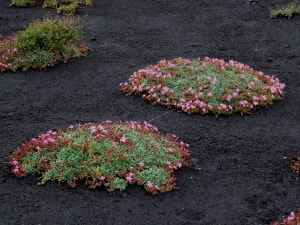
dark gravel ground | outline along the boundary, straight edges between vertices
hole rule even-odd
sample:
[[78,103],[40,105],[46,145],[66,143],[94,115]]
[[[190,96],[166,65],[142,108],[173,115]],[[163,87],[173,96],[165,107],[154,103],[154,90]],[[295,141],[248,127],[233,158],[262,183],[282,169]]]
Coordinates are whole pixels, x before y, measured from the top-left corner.
[[[79,58],[46,70],[0,74],[0,224],[100,224],[165,225],[212,224],[245,225],[268,224],[281,218],[300,207],[300,175],[292,173],[290,169],[291,159],[300,154],[299,125],[300,15],[290,20],[284,18],[269,20],[268,9],[278,3],[286,3],[290,1],[276,0],[253,1],[245,0],[103,0],[95,0],[94,7],[80,9],[78,13],[85,25],[82,40],[94,50],[87,57]],[[69,188],[66,184],[50,183],[37,187],[37,176],[17,180],[3,164],[10,154],[23,142],[51,129],[64,129],[71,124],[108,120],[116,121],[123,120],[151,121],[163,133],[173,133],[191,144],[190,150],[197,161],[192,167],[177,171],[177,184],[182,189],[153,197],[139,187],[131,187],[122,192],[107,193],[104,189],[88,190],[83,183],[76,189]],[[171,59],[177,57],[196,58],[204,56],[237,60],[278,78],[287,85],[286,98],[263,111],[258,111],[249,116],[234,115],[217,119],[213,115],[203,116],[199,115],[191,116],[158,106],[152,106],[139,97],[127,96],[120,91],[119,83],[126,81],[133,72],[161,59]],[[33,7],[18,9],[8,6],[10,1],[0,0],[0,35],[7,36],[27,26],[32,20],[46,16],[55,17],[56,11]]]

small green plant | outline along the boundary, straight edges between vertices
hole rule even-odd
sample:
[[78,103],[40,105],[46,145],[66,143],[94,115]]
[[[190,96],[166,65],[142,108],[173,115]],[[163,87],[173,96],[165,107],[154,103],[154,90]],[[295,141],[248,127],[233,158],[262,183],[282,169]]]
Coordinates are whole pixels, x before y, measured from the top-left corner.
[[99,124],[90,124],[71,126],[66,132],[60,131],[51,131],[31,140],[20,146],[10,159],[8,164],[14,174],[18,177],[23,177],[32,174],[40,174],[42,177],[40,184],[51,181],[67,182],[71,187],[75,187],[78,180],[85,180],[90,188],[95,188],[99,186],[105,186],[108,191],[123,190],[129,185],[137,184],[142,186],[149,192],[153,194],[157,194],[173,190],[175,187],[174,169],[175,170],[187,165],[190,155],[187,149],[188,144],[179,141],[175,135],[164,136],[159,134],[157,128],[146,122],[140,123],[134,121],[126,122],[114,123],[107,121]]
[[282,221],[284,222],[280,223],[276,222],[277,223],[273,223],[270,225],[300,225],[300,208],[298,212],[298,213],[291,212],[289,216]]
[[24,7],[28,5],[34,5],[36,2],[36,0],[12,0],[12,5],[14,5],[18,7]]
[[298,5],[298,1],[296,0],[295,1],[286,6],[278,6],[278,4],[276,9],[271,9],[270,12],[270,17],[272,18],[276,18],[280,16],[284,16],[289,18],[290,19],[293,15],[300,14],[300,5]]
[[64,14],[73,15],[75,14],[77,7],[78,9],[78,4],[76,3],[72,3],[68,5],[63,5],[58,8],[57,7],[57,12],[60,14]]
[[45,0],[43,6],[43,8],[57,8],[58,6],[58,2],[55,0]]
[[15,36],[7,38],[4,40],[0,41],[0,72],[7,70],[15,71],[19,68],[25,71],[31,68],[44,68],[48,66],[53,66],[59,62],[57,61],[66,61],[71,58],[86,55],[89,50],[85,45],[78,43],[79,39],[79,33],[80,27],[76,26],[73,20],[69,19],[60,20],[56,19],[55,20],[45,19],[41,21],[36,21],[30,25],[25,31],[21,31]]
[[[62,14],[69,15],[74,15],[76,11],[76,10],[79,6],[80,5],[92,6],[93,2],[92,0],[42,0],[44,1],[43,6],[43,8],[57,8],[57,12]],[[12,5],[14,5],[17,7],[24,7],[29,5],[33,5],[37,3],[39,1],[37,0],[12,0]]]
[[285,84],[280,83],[278,79],[255,70],[244,64],[231,60],[227,62],[217,59],[211,59],[206,57],[204,60],[197,59],[193,60],[178,58],[170,61],[162,60],[156,65],[151,65],[133,74],[130,78],[128,82],[121,83],[122,91],[132,95],[140,95],[145,99],[155,104],[161,104],[170,107],[175,107],[189,114],[204,114],[209,113],[230,115],[235,112],[246,113],[251,113],[254,109],[259,107],[264,108],[273,103],[273,101],[281,99],[284,95]]

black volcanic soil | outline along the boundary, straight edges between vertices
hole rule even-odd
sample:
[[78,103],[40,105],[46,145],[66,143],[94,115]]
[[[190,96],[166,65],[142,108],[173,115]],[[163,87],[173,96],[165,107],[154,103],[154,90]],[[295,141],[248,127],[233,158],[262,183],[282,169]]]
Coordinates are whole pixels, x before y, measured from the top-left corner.
[[[300,15],[289,20],[284,18],[269,20],[268,9],[278,3],[291,2],[280,0],[201,0],[95,0],[94,7],[81,8],[78,12],[84,26],[82,40],[94,50],[86,57],[74,59],[46,70],[0,74],[0,224],[49,224],[168,225],[210,224],[243,225],[269,224],[300,208],[300,175],[292,173],[290,169],[291,159],[300,154],[299,126],[300,60]],[[152,197],[140,187],[131,187],[122,192],[107,193],[103,188],[89,191],[83,183],[76,189],[71,189],[65,184],[50,182],[43,186],[37,186],[37,176],[17,180],[3,164],[14,150],[26,140],[52,129],[65,129],[71,124],[102,121],[107,119],[115,121],[124,120],[148,121],[158,127],[162,133],[175,133],[182,140],[189,142],[192,155],[197,160],[192,167],[179,170],[176,174],[178,186],[182,189]],[[171,59],[177,57],[196,58],[204,56],[237,60],[278,78],[287,85],[286,98],[276,103],[266,110],[256,112],[249,116],[234,115],[217,119],[212,115],[204,116],[199,115],[191,116],[159,106],[153,106],[139,97],[126,95],[120,91],[119,83],[126,81],[133,72],[161,59]],[[18,9],[9,6],[9,1],[0,0],[0,34],[5,37],[26,27],[31,21],[45,16],[56,17],[56,11],[34,7]]]

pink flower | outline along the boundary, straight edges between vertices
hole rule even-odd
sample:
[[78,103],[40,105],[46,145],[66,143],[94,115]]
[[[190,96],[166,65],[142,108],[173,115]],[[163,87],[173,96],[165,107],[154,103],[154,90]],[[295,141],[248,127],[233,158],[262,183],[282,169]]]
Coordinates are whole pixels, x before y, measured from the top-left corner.
[[131,177],[135,176],[133,175],[135,174],[131,172],[130,171],[128,175]]
[[36,148],[37,151],[40,151],[41,149],[38,145]]
[[220,106],[222,109],[226,109],[227,107],[227,105],[226,105],[222,103],[221,102]]
[[111,142],[112,147],[117,147],[117,142]]
[[243,74],[241,74],[240,78],[243,79],[245,78],[245,75]]
[[270,89],[272,93],[276,93],[277,91],[276,87],[272,86],[271,87]]
[[107,178],[105,176],[101,176],[99,179],[102,181],[103,181]]
[[143,162],[139,162],[138,164],[140,167],[144,167],[144,163]]
[[95,126],[91,127],[90,128],[92,133],[95,133],[97,130]]
[[213,85],[217,83],[217,79],[215,77],[214,79],[213,77],[212,82]]
[[168,148],[168,152],[173,152],[175,151],[171,148]]
[[121,143],[127,143],[128,142],[128,138],[127,138],[124,136],[122,136],[120,140]]
[[129,183],[130,182],[134,179],[130,176],[127,176],[126,179]]
[[230,95],[229,94],[226,98],[227,101],[231,101],[232,100],[232,96]]
[[20,172],[18,167],[15,167],[12,171],[12,173],[17,174]]
[[153,186],[152,182],[148,181],[147,184],[148,189],[149,188],[153,188]]
[[264,95],[262,95],[261,98],[261,100],[267,100],[266,96]]
[[20,165],[19,164],[19,162],[15,160],[14,161],[13,160],[11,164],[14,166]]
[[295,219],[295,215],[294,212],[291,212],[289,217],[286,219],[289,221],[291,221]]
[[165,92],[168,92],[169,91],[169,87],[164,87],[161,89]]
[[75,126],[71,125],[70,124],[69,129],[73,129],[74,127]]

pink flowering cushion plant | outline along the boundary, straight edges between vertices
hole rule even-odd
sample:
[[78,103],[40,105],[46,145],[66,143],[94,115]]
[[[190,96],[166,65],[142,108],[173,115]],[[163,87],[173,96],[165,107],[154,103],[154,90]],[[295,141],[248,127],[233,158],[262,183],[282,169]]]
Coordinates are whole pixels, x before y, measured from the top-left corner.
[[70,186],[75,187],[77,180],[85,180],[90,188],[94,188],[104,185],[108,191],[113,191],[117,189],[124,190],[126,186],[135,184],[142,185],[149,193],[156,194],[173,190],[175,187],[175,179],[173,171],[187,165],[190,155],[187,149],[188,144],[178,141],[176,135],[170,135],[164,136],[159,134],[157,128],[146,122],[140,123],[134,121],[114,123],[109,121],[97,124],[90,124],[72,126],[66,131],[51,131],[21,145],[11,157],[8,165],[13,173],[18,177],[23,177],[32,174],[41,174],[41,184],[51,181],[67,182]]
[[155,104],[161,104],[170,107],[175,107],[189,114],[204,114],[208,113],[221,114],[231,114],[235,112],[246,113],[250,113],[255,109],[259,107],[266,107],[275,101],[283,98],[284,94],[285,84],[280,83],[278,79],[271,76],[266,75],[262,72],[256,71],[248,66],[231,60],[227,62],[217,59],[211,59],[206,57],[204,60],[197,59],[193,60],[178,58],[170,61],[162,60],[156,65],[151,65],[134,73],[130,78],[128,82],[121,83],[122,91],[132,95],[140,95],[145,99]]

